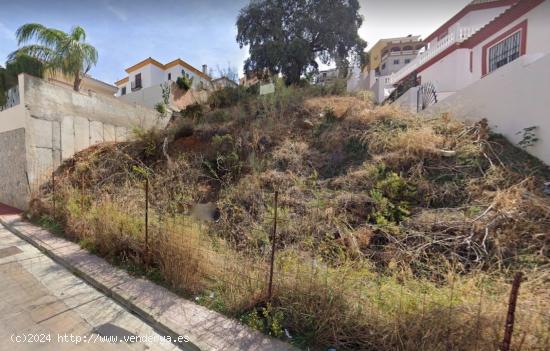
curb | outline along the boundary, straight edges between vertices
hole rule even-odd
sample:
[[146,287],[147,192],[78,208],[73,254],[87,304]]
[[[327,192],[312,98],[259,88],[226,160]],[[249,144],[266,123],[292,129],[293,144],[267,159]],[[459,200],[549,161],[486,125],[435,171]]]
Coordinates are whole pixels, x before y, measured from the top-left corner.
[[[38,241],[31,238],[21,232],[8,223],[0,216],[0,223],[8,230],[21,239],[25,241],[37,249],[45,255],[100,292],[108,297],[150,326],[161,335],[168,336],[173,340],[177,340],[180,335],[167,326],[159,322],[151,315],[135,304],[116,293],[86,273],[73,266],[64,259],[43,246]],[[201,351],[201,349],[190,341],[189,342],[179,343],[173,342],[173,344],[185,351]]]

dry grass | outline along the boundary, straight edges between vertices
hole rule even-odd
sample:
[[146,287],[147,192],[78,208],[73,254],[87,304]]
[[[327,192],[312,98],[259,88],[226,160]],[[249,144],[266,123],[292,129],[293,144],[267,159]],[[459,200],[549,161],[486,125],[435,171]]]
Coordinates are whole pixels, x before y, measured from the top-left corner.
[[[164,283],[209,307],[239,318],[266,304],[266,276],[274,209],[272,198],[274,190],[279,190],[279,236],[273,309],[283,317],[274,318],[293,335],[293,342],[321,349],[331,344],[347,350],[456,350],[496,350],[502,333],[511,273],[521,269],[528,277],[521,291],[517,333],[514,339],[514,349],[543,350],[548,342],[548,317],[542,311],[548,308],[548,255],[550,223],[550,202],[541,192],[541,184],[549,170],[503,141],[490,136],[483,124],[465,124],[446,117],[422,120],[390,106],[372,108],[368,102],[351,97],[328,97],[308,99],[295,89],[274,96],[250,101],[226,110],[235,118],[218,122],[194,123],[191,132],[176,138],[172,131],[142,133],[137,142],[98,146],[78,154],[58,171],[60,219],[67,234],[113,260],[141,268],[146,275],[159,276]],[[146,256],[143,243],[143,175],[150,176],[151,228],[152,249]],[[220,213],[219,221],[199,225],[188,216],[195,203],[215,201]],[[33,205],[37,216],[47,213],[50,194],[46,191]],[[169,161],[163,151],[164,140],[168,140]],[[441,149],[456,152],[450,157],[441,156]],[[299,127],[305,118],[312,122],[307,128]],[[327,105],[337,118],[326,117]]]

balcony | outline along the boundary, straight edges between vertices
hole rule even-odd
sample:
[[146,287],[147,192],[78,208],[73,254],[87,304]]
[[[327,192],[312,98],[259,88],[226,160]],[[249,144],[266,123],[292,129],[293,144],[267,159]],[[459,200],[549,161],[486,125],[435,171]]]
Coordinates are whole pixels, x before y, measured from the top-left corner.
[[419,51],[417,50],[403,50],[401,51],[391,51],[386,53],[381,56],[381,61],[383,61],[387,59],[387,58],[392,56],[411,55],[415,54]]
[[131,82],[131,89],[132,91],[136,91],[142,89],[142,82],[140,81],[133,81],[135,82]]
[[462,42],[474,34],[479,28],[469,28],[465,27],[463,28],[458,28],[450,32],[446,36],[442,38],[434,45],[433,45],[423,52],[419,53],[414,60],[413,60],[407,65],[400,69],[399,71],[392,75],[393,84],[398,82],[410,74],[422,65],[430,60],[454,44]]

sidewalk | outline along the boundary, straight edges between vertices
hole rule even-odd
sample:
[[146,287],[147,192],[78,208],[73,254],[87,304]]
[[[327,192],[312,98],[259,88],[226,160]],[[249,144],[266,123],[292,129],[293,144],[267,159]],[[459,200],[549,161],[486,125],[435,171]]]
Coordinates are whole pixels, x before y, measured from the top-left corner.
[[146,280],[132,277],[124,271],[111,265],[101,258],[93,255],[82,249],[75,243],[54,236],[49,232],[22,220],[19,214],[4,210],[0,207],[0,223],[17,235],[94,287],[138,315],[156,330],[171,337],[184,336],[199,349],[205,351],[237,350],[258,351],[285,351],[298,350],[288,344],[266,336],[218,313],[179,297],[166,289]]
[[[42,253],[34,247],[0,225],[0,341],[0,350],[11,351],[31,351],[39,349],[45,351],[91,351],[100,349],[104,351],[178,351],[179,347],[164,338],[147,324],[115,302],[83,281]],[[132,339],[140,337],[139,341]]]

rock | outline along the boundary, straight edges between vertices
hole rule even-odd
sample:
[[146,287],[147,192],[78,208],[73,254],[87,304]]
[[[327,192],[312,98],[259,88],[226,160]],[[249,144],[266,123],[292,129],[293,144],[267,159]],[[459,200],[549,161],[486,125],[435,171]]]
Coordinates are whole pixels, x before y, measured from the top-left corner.
[[456,155],[456,151],[452,150],[443,150],[442,149],[438,150],[438,152],[441,156],[446,157],[454,157]]
[[199,204],[195,204],[192,208],[191,213],[192,217],[205,221],[217,221],[220,217],[220,211],[214,203],[210,202],[209,203]]
[[301,127],[304,129],[310,129],[314,128],[314,126],[313,122],[308,119],[304,119],[301,124]]

